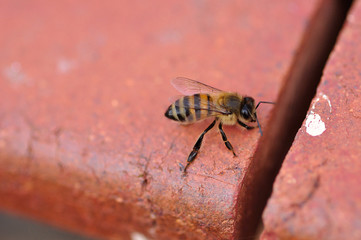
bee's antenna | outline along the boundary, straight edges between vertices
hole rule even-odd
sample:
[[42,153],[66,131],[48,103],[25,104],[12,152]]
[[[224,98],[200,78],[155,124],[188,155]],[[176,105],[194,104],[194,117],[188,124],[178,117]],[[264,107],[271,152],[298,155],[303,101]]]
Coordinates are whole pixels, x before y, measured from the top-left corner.
[[273,104],[277,104],[275,102],[261,101],[259,102],[257,103],[259,104],[257,104],[255,109],[257,109],[260,104],[262,103]]
[[[261,126],[258,119],[256,112],[255,111],[254,115],[256,119],[259,129],[260,135],[263,136],[263,133],[261,129]],[[259,105],[258,103],[257,107]]]
[[[263,134],[260,123],[259,122],[256,112],[255,111],[254,115],[256,119],[259,129],[260,135],[263,136]],[[275,102],[263,101],[259,101],[255,108],[256,110],[260,104],[263,103],[271,104],[275,104]]]

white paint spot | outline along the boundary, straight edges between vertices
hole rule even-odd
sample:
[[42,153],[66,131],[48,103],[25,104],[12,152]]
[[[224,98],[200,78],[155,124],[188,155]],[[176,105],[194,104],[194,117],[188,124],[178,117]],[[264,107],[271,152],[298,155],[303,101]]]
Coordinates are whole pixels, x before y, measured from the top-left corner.
[[315,112],[316,105],[322,100],[320,99],[326,100],[328,104],[330,114],[332,111],[332,107],[331,102],[327,95],[326,95],[321,92],[317,98],[316,98],[311,107],[311,109],[306,118],[306,124],[305,122],[306,132],[312,136],[318,136],[322,134],[326,129],[325,123],[322,120],[320,115],[316,113]]
[[[331,102],[327,95],[326,95],[321,92],[319,95],[321,96],[321,98],[327,101],[329,106],[329,111],[331,114],[332,110],[332,107]],[[321,100],[320,97],[317,97],[312,105],[311,110],[312,112],[315,109],[316,105]]]
[[58,72],[63,74],[67,73],[72,70],[76,67],[76,63],[75,60],[71,60],[63,58],[62,58],[58,60],[57,64],[57,68]]
[[131,239],[134,240],[148,240],[148,238],[142,234],[138,232],[135,232],[131,233]]
[[327,95],[326,95],[322,93],[321,94],[322,98],[325,99],[328,103],[330,109],[329,110],[331,114],[332,111],[332,107],[331,102]]
[[322,134],[326,129],[325,124],[321,119],[320,115],[310,112],[307,117],[305,127],[306,125],[306,132],[312,136],[317,136]]

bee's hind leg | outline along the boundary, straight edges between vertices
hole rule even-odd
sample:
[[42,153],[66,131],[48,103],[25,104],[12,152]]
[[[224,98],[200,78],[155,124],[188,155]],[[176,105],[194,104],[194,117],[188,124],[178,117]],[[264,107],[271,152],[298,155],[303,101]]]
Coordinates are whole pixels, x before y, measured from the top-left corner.
[[236,155],[230,142],[229,142],[225,133],[223,130],[221,121],[219,124],[219,129],[223,140],[227,148],[232,151],[234,156],[236,157],[238,155]]
[[187,160],[187,164],[184,169],[184,174],[186,171],[186,170],[191,163],[196,157],[201,146],[203,139],[204,135],[211,129],[213,128],[217,120],[216,118],[210,125],[209,125],[199,137],[193,148],[192,152],[189,155]]

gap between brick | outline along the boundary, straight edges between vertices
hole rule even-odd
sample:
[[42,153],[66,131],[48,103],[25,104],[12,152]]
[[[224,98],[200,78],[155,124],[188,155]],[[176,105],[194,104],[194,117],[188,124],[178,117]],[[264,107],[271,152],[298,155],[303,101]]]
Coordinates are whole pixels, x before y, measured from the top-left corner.
[[281,167],[282,163],[294,140],[295,135],[300,128],[306,115],[313,97],[314,97],[326,63],[344,23],[353,0],[321,0],[306,30],[300,45],[287,75],[284,80],[284,84],[281,90],[275,107],[264,135],[260,140],[252,161],[246,173],[238,192],[235,213],[236,211],[234,239],[250,239],[255,238],[257,231],[262,222],[262,214],[267,202],[271,195],[274,181]]

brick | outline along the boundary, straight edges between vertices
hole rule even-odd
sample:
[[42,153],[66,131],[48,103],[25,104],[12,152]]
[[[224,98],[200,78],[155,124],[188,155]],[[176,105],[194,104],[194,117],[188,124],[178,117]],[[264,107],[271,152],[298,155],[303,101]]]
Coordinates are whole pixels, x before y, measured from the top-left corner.
[[265,229],[260,239],[361,239],[361,227],[360,223],[361,209],[360,199],[361,195],[359,184],[361,180],[360,148],[361,138],[358,130],[361,128],[360,116],[361,71],[361,48],[359,44],[361,37],[360,25],[361,13],[361,1],[355,1],[341,34],[324,71],[322,79],[302,126],[299,130],[275,183],[272,196],[263,215]]
[[[316,1],[274,1],[248,2],[203,1],[183,2],[106,1],[99,5],[97,1],[57,2],[38,1],[24,2],[4,1],[0,10],[0,15],[7,21],[0,21],[3,37],[0,41],[3,50],[0,56],[0,195],[0,209],[15,212],[68,229],[100,237],[128,239],[137,232],[154,239],[229,239],[234,231],[234,200],[238,193],[237,188],[244,175],[260,136],[257,130],[249,131],[236,127],[223,127],[239,158],[234,158],[226,149],[217,131],[208,133],[199,156],[189,169],[187,177],[183,177],[178,165],[184,163],[196,139],[209,123],[207,121],[189,126],[176,125],[164,117],[164,112],[170,103],[168,98],[178,94],[170,85],[169,80],[180,75],[199,80],[216,87],[252,96],[257,100],[274,101],[314,7]],[[261,106],[258,115],[265,131],[271,106]]]

